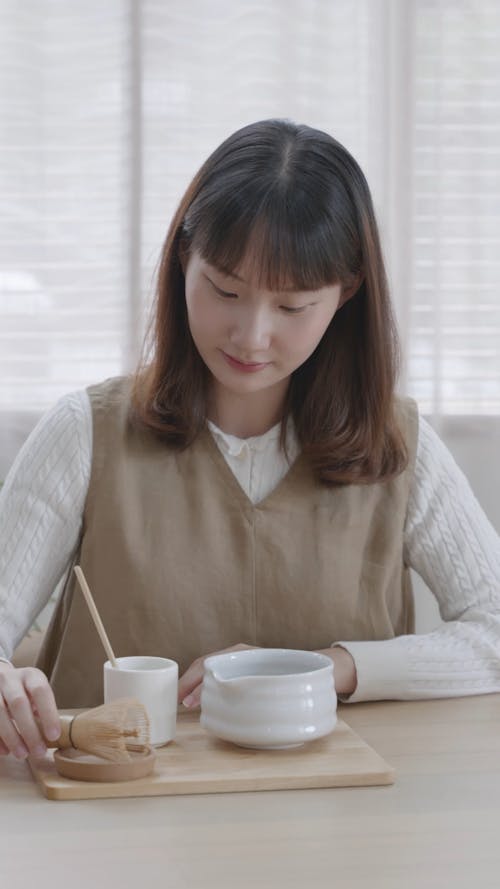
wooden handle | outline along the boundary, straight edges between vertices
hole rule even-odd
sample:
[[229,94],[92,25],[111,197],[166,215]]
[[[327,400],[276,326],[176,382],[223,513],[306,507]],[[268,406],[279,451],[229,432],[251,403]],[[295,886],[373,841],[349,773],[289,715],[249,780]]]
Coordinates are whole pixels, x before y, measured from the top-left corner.
[[45,743],[48,748],[69,748],[73,746],[70,739],[70,731],[72,722],[75,717],[70,715],[60,715],[61,733],[59,737],[55,740],[49,740],[43,735],[43,731],[39,719],[37,722],[39,728],[44,738]]
[[94,621],[97,630],[110,662],[114,668],[119,668],[115,656],[102,622],[93,598],[80,565],[75,565],[74,570],[91,615]]

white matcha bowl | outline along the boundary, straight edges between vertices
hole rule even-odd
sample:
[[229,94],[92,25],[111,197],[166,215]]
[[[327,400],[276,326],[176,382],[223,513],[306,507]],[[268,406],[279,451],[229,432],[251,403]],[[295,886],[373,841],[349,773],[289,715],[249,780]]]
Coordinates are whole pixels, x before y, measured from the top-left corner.
[[300,746],[306,742],[328,735],[335,728],[337,700],[334,685],[332,659],[320,653],[289,649],[266,649],[262,648],[231,652],[205,658],[201,703],[201,725],[213,735],[241,746],[262,749],[279,749]]

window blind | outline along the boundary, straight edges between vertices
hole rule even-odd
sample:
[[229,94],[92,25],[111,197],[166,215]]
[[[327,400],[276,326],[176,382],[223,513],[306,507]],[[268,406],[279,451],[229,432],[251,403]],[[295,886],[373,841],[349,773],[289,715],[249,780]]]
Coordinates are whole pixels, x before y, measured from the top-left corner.
[[[500,335],[498,226],[500,211],[499,35],[500,5],[483,0],[335,0],[274,0],[268,3],[193,0],[188,5],[162,0],[43,0],[29,5],[0,0],[0,186],[3,198],[0,214],[0,411],[44,410],[61,394],[133,367],[150,305],[159,250],[178,200],[199,165],[223,138],[244,123],[270,116],[290,117],[327,130],[347,146],[363,166],[372,190],[387,252],[388,266],[400,262],[394,297],[405,305],[401,317],[408,358],[407,386],[426,414],[500,414]],[[399,137],[405,150],[393,151]]]
[[127,217],[130,131],[129,98],[127,90],[128,36],[128,6],[119,0],[66,3],[62,0],[45,0],[39,3],[0,3],[0,107],[1,113],[0,190],[3,198],[0,219],[0,407],[42,410],[63,393],[118,372],[122,365],[128,314],[126,282]]
[[414,65],[413,218],[413,289],[410,317],[409,353],[409,387],[424,412],[437,415],[489,415],[500,414],[500,56],[497,45],[500,38],[500,4],[484,2],[426,2],[416,4]]

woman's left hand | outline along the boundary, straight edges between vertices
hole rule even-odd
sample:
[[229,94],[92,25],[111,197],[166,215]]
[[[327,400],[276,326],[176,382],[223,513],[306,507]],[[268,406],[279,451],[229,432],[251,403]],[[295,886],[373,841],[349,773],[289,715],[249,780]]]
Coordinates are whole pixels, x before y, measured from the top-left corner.
[[[340,647],[324,649],[320,652],[327,655],[334,661],[334,671],[335,685],[337,693],[348,696],[354,692],[357,682],[355,663],[351,655],[344,648]],[[188,709],[193,709],[200,705],[201,692],[204,670],[204,659],[210,655],[198,658],[194,661],[179,680],[178,697],[178,702],[183,704]],[[241,643],[220,651],[213,652],[214,655],[233,651],[246,650],[258,647]]]
[[324,654],[331,658],[334,664],[334,678],[336,693],[346,699],[353,694],[357,686],[357,674],[355,662],[350,653],[342,646],[338,645],[327,649],[320,650],[320,653]]
[[178,694],[178,702],[183,704],[188,709],[193,709],[200,705],[201,692],[204,670],[204,662],[207,657],[213,655],[236,651],[252,649],[258,647],[241,643],[219,651],[213,652],[209,655],[197,658],[179,679]]

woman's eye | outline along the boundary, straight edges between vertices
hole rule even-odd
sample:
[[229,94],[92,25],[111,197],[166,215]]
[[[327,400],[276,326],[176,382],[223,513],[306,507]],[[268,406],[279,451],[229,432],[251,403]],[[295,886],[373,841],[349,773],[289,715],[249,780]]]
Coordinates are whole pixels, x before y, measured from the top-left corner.
[[285,312],[291,314],[297,314],[303,312],[307,309],[307,305],[299,307],[297,307],[281,306],[280,308]]
[[224,291],[214,285],[211,286],[213,286],[216,293],[220,296],[224,298],[231,298],[235,299],[238,295],[236,293]]

